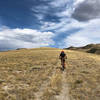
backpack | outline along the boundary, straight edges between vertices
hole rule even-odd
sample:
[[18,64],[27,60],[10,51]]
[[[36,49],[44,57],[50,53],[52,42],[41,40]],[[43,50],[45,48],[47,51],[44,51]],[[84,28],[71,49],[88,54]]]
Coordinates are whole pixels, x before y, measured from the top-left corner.
[[61,53],[60,55],[63,59],[66,55],[65,53]]

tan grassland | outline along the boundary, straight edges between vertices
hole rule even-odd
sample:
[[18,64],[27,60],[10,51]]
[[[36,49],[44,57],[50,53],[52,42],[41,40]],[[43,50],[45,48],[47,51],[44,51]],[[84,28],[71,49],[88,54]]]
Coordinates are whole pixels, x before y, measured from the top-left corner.
[[50,48],[37,48],[35,49],[25,49],[15,50],[4,52],[0,52],[0,100],[100,100],[100,55],[90,54],[78,51],[68,50],[64,50],[69,58],[66,61],[66,69],[63,73],[60,68],[61,68],[59,57],[60,49]]

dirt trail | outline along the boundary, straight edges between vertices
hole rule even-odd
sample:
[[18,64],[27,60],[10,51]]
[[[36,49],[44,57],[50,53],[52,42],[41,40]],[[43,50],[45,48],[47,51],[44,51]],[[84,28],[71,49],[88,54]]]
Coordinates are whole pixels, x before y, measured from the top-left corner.
[[[60,95],[56,95],[52,96],[53,98],[53,100],[69,100],[68,87],[68,85],[66,79],[66,70],[64,71],[61,70],[60,67],[54,67],[52,70],[52,74],[53,75],[49,76],[49,80],[48,81],[44,81],[39,90],[36,94],[35,92],[35,100],[41,100],[41,99],[43,96],[45,90],[48,89],[49,85],[51,84],[52,78],[56,76],[58,73],[60,77],[61,75],[61,84],[60,88],[61,86],[61,90],[59,94]],[[60,63],[57,63],[56,66],[60,66]],[[52,88],[49,88],[49,90],[52,90]],[[54,89],[56,87],[55,85]],[[56,79],[55,80],[56,82]]]
[[52,72],[52,75],[50,76],[48,76],[48,80],[44,81],[40,87],[39,91],[34,94],[35,96],[35,100],[41,100],[41,96],[42,97],[45,90],[47,89],[50,84],[50,79],[56,72],[55,68]]
[[56,99],[59,100],[70,100],[69,97],[68,89],[68,85],[66,81],[66,69],[62,74],[62,89],[60,95],[56,96]]

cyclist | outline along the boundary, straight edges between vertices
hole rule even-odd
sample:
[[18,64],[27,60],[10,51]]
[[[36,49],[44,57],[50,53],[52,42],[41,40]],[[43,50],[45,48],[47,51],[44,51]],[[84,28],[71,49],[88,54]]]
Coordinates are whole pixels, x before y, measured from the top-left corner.
[[61,59],[62,70],[66,69],[65,68],[65,59],[67,59],[67,57],[64,51],[62,50],[60,54],[59,59]]

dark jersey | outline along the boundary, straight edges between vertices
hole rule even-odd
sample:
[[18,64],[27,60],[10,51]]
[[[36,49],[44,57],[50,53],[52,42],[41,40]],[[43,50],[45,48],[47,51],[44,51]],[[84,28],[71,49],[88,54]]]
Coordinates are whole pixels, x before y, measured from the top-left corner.
[[63,58],[67,55],[65,53],[61,53],[60,56],[62,58]]

